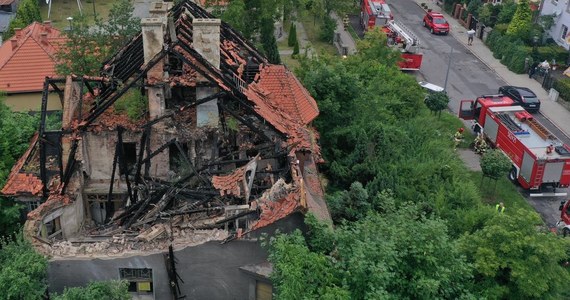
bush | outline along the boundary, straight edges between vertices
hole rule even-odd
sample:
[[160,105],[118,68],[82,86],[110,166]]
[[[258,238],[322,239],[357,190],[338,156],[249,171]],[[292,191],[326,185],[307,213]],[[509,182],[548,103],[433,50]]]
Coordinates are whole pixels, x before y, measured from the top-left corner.
[[293,47],[297,42],[297,38],[296,27],[295,23],[291,23],[291,26],[289,32],[288,41],[288,45],[289,47]]
[[495,31],[502,34],[505,34],[508,28],[509,24],[508,24],[500,23],[502,24],[498,24],[494,27],[493,28],[493,32],[495,32]]
[[565,64],[568,57],[568,50],[566,50],[562,47],[556,44],[551,44],[553,45],[548,45],[537,48],[537,57],[539,61],[548,60],[550,63],[554,58],[558,64]]
[[563,79],[558,79],[554,80],[553,87],[553,88],[559,92],[559,96],[566,101],[570,101],[570,78],[561,78]]
[[498,30],[494,30],[490,33],[486,42],[489,48],[493,52],[493,56],[501,61],[501,63],[508,67],[509,70],[520,74],[525,72],[525,59],[531,56],[532,48],[526,47],[520,39],[513,40]]
[[325,15],[323,19],[323,25],[320,32],[319,38],[324,42],[330,43],[332,44],[334,37],[334,32],[336,28],[336,24],[335,20],[330,17],[329,15]]
[[140,91],[136,89],[131,89],[121,98],[117,101],[114,105],[116,111],[122,113],[126,113],[130,120],[135,121],[142,117],[147,110],[147,101],[146,97],[142,95]]

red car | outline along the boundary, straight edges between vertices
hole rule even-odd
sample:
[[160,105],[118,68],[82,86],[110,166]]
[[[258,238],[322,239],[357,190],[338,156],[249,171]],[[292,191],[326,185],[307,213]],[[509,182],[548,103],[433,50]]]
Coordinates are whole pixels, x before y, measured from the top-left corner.
[[447,22],[442,14],[437,12],[427,12],[423,19],[423,26],[429,28],[431,33],[434,34],[442,34],[446,35],[448,34],[450,29],[449,27],[449,23]]

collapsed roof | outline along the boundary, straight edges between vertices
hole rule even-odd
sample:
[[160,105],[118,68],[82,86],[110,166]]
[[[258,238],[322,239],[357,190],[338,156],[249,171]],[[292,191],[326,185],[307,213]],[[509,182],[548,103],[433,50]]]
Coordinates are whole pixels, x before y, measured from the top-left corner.
[[[27,216],[26,233],[51,246],[45,248],[62,255],[78,254],[52,244],[53,240],[70,239],[81,230],[83,236],[112,237],[121,234],[134,244],[162,238],[186,235],[183,230],[226,230],[225,240],[238,238],[286,217],[294,212],[310,210],[323,219],[330,219],[323,197],[316,164],[321,161],[317,133],[309,125],[319,114],[316,102],[293,74],[283,65],[273,65],[242,36],[191,1],[185,1],[169,9],[166,3],[153,3],[151,18],[142,20],[142,31],[104,64],[100,77],[73,76],[47,79],[44,85],[42,120],[38,137],[33,140],[29,149],[12,171],[2,193],[9,196],[42,197],[41,206]],[[46,104],[50,90],[57,92],[64,103],[61,131],[51,131],[46,128]],[[149,111],[133,119],[120,112],[117,103],[128,97],[133,90],[142,91]]]

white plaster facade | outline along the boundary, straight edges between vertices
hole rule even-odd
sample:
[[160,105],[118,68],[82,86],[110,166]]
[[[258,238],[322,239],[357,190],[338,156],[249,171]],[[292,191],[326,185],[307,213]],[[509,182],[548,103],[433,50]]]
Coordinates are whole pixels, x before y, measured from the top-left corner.
[[570,0],[543,0],[542,6],[541,10],[540,15],[555,15],[554,21],[554,25],[547,32],[557,44],[563,47],[568,50],[570,47],[569,41],[570,41],[569,33],[570,23]]

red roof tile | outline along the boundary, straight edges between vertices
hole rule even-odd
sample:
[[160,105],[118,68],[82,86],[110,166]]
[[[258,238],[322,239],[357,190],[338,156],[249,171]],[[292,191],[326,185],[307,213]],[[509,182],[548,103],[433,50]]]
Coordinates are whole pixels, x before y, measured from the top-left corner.
[[0,0],[0,5],[10,5],[16,0]]
[[33,174],[27,174],[21,172],[24,165],[36,145],[38,138],[38,134],[36,133],[31,140],[29,148],[13,167],[6,183],[0,193],[7,196],[13,196],[25,194],[39,195],[43,187],[41,180]]
[[[55,57],[58,47],[64,40],[59,30],[48,25],[35,22],[20,31],[19,35],[14,36],[12,39],[5,42],[0,47],[0,89],[9,92],[34,92],[42,90],[45,77],[55,75]],[[44,33],[48,35],[41,35]]]
[[296,120],[300,120],[304,124],[308,124],[318,116],[319,112],[316,101],[312,98],[308,92],[293,74],[283,65],[266,65],[260,71],[259,78],[257,85],[268,93],[267,97],[274,105],[281,108]]
[[239,197],[241,196],[242,189],[241,184],[244,179],[245,170],[245,166],[238,168],[230,174],[221,176],[212,176],[212,182],[213,186],[220,191],[220,196],[229,195],[233,195]]

